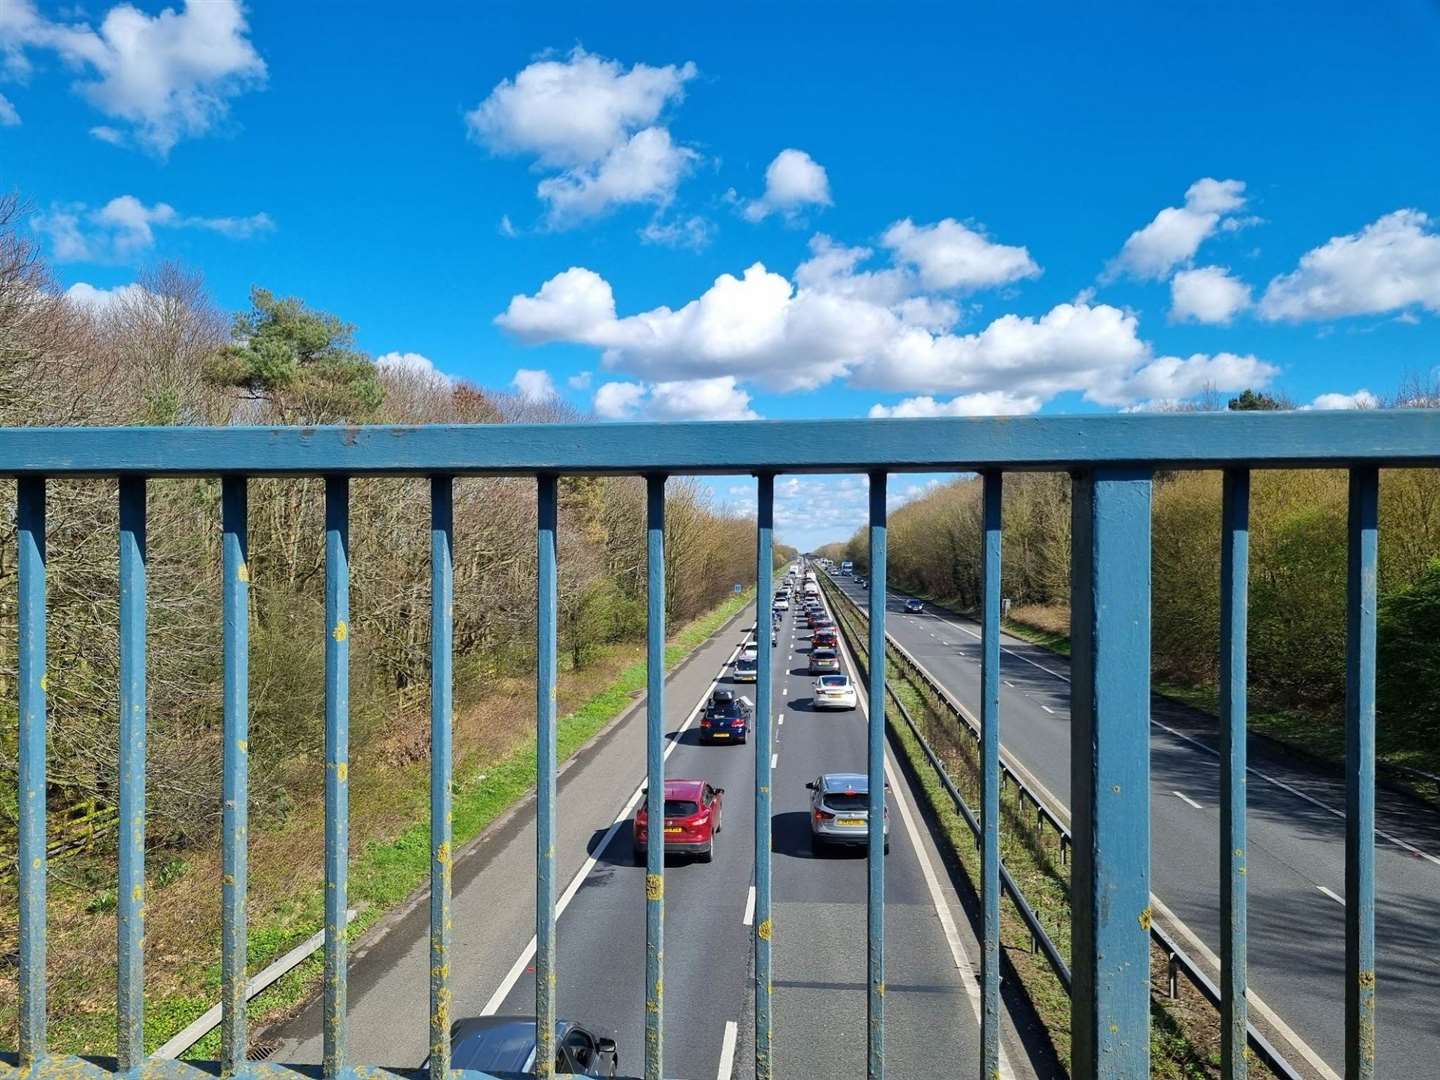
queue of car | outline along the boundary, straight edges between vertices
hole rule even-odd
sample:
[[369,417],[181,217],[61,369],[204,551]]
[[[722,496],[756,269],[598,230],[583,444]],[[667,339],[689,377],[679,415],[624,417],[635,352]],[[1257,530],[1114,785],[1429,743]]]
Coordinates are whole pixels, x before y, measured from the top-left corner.
[[[799,574],[792,565],[776,589],[771,610],[772,645],[778,644],[778,630],[787,612],[794,612],[797,623],[810,629],[806,669],[814,678],[810,703],[813,711],[854,711],[859,705],[857,685],[842,669],[837,628],[820,597],[814,570]],[[711,861],[722,820],[723,791],[702,779],[666,780],[663,845],[666,853],[694,854],[703,862]],[[857,797],[868,807],[866,788],[856,786],[854,773],[823,774],[812,785],[812,829],[818,845],[862,842],[867,835],[863,808],[857,811],[852,805]],[[755,721],[754,703],[730,687],[716,686],[704,707],[699,723],[699,741],[704,745],[747,744]],[[758,681],[758,646],[750,640],[737,653],[729,674],[732,684]],[[636,863],[644,864],[650,839],[648,811],[643,798],[632,822]]]
[[[811,701],[812,710],[857,710],[859,693],[853,679],[841,669],[837,628],[825,610],[813,569],[800,575],[792,565],[774,594],[771,616],[772,645],[776,645],[785,613],[795,610],[796,621],[809,627],[808,672],[814,676]],[[537,1039],[534,1017],[489,1016],[459,1020],[451,1029],[452,1064],[456,1068],[492,1073],[525,1075],[536,1071]],[[723,825],[724,789],[702,778],[667,778],[664,783],[664,816],[659,840],[665,855],[688,854],[704,864],[712,861]],[[812,848],[817,854],[832,847],[869,845],[869,779],[864,773],[831,772],[808,782]],[[556,1023],[554,1072],[589,1077],[615,1077],[619,1069],[619,1053],[614,1036],[563,1019]],[[731,687],[715,686],[698,722],[701,744],[748,743],[755,719],[754,703]],[[632,820],[633,854],[636,865],[646,866],[652,837],[645,789]],[[737,654],[730,675],[734,683],[758,681],[758,646],[748,641]],[[889,805],[883,815],[884,853],[889,854]]]

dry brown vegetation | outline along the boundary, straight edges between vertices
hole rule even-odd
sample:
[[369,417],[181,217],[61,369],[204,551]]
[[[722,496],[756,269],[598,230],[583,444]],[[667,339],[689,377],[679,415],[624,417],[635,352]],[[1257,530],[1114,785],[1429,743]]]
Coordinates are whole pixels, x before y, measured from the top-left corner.
[[[1250,550],[1249,661],[1250,702],[1258,726],[1314,752],[1338,756],[1342,751],[1345,647],[1347,475],[1335,470],[1256,471],[1252,480]],[[1434,691],[1440,665],[1440,471],[1429,469],[1383,470],[1381,482],[1379,752],[1389,762],[1440,772],[1440,695]],[[1152,526],[1152,666],[1157,683],[1182,689],[1203,705],[1218,679],[1219,609],[1220,474],[1184,471],[1156,477]],[[1064,474],[1014,474],[1005,476],[1003,594],[1013,600],[1012,619],[1041,631],[1041,640],[1064,647],[1068,630],[1070,482]],[[962,477],[896,510],[889,520],[889,575],[894,585],[969,611],[980,602],[980,481]],[[863,531],[825,554],[851,560],[868,573],[868,546]],[[1390,407],[1440,404],[1440,389],[1413,383]]]
[[[249,376],[239,346],[268,311],[260,302],[238,325],[210,299],[198,275],[164,265],[103,307],[82,307],[60,292],[30,241],[24,205],[0,198],[0,425],[219,425],[291,421],[495,424],[579,419],[557,404],[529,402],[428,374],[377,368],[352,346],[349,326],[295,302],[282,310],[298,334],[320,335],[332,355],[322,363],[302,359],[299,379],[266,383]],[[218,482],[168,479],[149,484],[147,863],[151,878],[149,994],[162,1000],[187,948],[210,947],[218,933],[214,844],[219,821],[221,647]],[[318,842],[323,722],[324,490],[320,481],[256,480],[250,490],[252,898],[268,911],[316,879]],[[367,802],[364,774],[408,778],[428,755],[429,493],[424,479],[366,479],[351,484],[353,846],[391,835],[416,817],[417,803],[386,784]],[[114,480],[51,482],[48,525],[49,704],[47,776],[52,840],[63,838],[69,816],[105,823],[117,796],[117,518]],[[533,480],[490,478],[459,480],[455,490],[455,612],[457,761],[497,761],[533,732],[535,493]],[[639,478],[561,479],[560,644],[568,698],[594,692],[634,660],[645,617],[645,487]],[[51,1016],[61,1023],[85,1011],[113,1012],[113,825],[72,857],[51,864]],[[713,506],[701,486],[679,478],[668,485],[667,614],[672,627],[689,622],[754,577],[754,522]],[[13,1030],[15,1003],[16,647],[15,485],[0,479],[0,917],[0,1030]],[[94,1043],[53,1048],[104,1050]]]

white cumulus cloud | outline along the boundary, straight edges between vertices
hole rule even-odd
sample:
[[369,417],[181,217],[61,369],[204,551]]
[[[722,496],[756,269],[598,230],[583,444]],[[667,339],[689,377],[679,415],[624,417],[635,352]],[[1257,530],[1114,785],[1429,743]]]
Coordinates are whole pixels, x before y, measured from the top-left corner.
[[1359,232],[1336,237],[1303,255],[1296,270],[1272,279],[1259,303],[1259,315],[1270,320],[1301,321],[1380,313],[1417,306],[1440,314],[1440,238],[1429,215],[1414,209],[1401,209],[1382,217]]
[[6,54],[9,73],[20,76],[29,71],[28,50],[51,51],[80,76],[72,86],[101,113],[128,126],[127,132],[105,124],[91,130],[97,138],[116,143],[133,142],[163,158],[182,139],[204,135],[227,117],[230,99],[265,82],[268,69],[250,41],[244,5],[237,0],[186,0],[179,10],[167,7],[152,17],[126,2],[112,7],[96,28],[83,23],[55,23],[40,15],[32,0],[6,0],[0,7],[0,50]]
[[147,299],[148,291],[136,282],[107,289],[94,286],[86,282],[77,282],[65,290],[65,296],[75,304],[97,314],[102,314],[119,305],[133,303]]
[[1327,393],[1317,396],[1310,405],[1301,407],[1305,409],[1324,410],[1369,409],[1379,408],[1379,399],[1367,389],[1361,389],[1352,394],[1340,393]]
[[375,362],[380,371],[396,374],[424,383],[431,383],[448,388],[454,384],[454,378],[439,369],[429,357],[413,352],[390,351],[377,357]]
[[1002,390],[997,390],[957,396],[943,402],[928,395],[907,398],[893,406],[878,404],[872,406],[868,415],[873,418],[892,417],[896,418],[964,416],[1026,415],[1038,411],[1043,403],[1038,396],[1014,396]]
[[[1276,369],[1255,358],[1225,354],[1159,358],[1139,334],[1138,317],[1113,306],[1091,302],[1062,303],[1039,315],[1004,314],[977,331],[957,334],[955,307],[942,297],[920,291],[915,276],[903,268],[862,269],[869,252],[816,236],[808,259],[788,278],[757,262],[738,275],[723,273],[699,295],[677,308],[662,306],[621,317],[609,282],[588,268],[574,267],[546,281],[534,295],[517,294],[495,322],[527,343],[566,342],[599,348],[602,367],[637,380],[608,382],[597,395],[596,411],[620,416],[639,409],[650,384],[728,379],[781,391],[813,389],[841,379],[853,386],[931,397],[950,395],[957,410],[1001,403],[1030,410],[1065,392],[1078,392],[1097,404],[1122,405],[1149,398],[1177,398],[1209,388],[1224,390],[1263,385]],[[918,402],[907,407],[919,411],[933,406]]]
[[1120,252],[1107,268],[1106,277],[1112,279],[1125,275],[1143,279],[1162,279],[1178,266],[1187,263],[1195,256],[1201,243],[1219,228],[1235,227],[1242,223],[1238,219],[1225,217],[1246,206],[1244,181],[1204,178],[1189,186],[1184,206],[1163,208],[1149,224],[1131,234]]
[[518,368],[513,377],[511,383],[520,397],[529,402],[538,402],[549,401],[559,396],[552,377],[547,370]]
[[157,229],[186,229],[213,232],[231,239],[245,239],[274,229],[274,221],[264,212],[244,217],[211,217],[183,215],[164,201],[148,206],[132,195],[122,195],[97,208],[76,204],[59,205],[35,217],[32,224],[36,231],[50,238],[56,260],[62,262],[124,262],[154,247]]
[[970,290],[1007,284],[1020,279],[1037,277],[1041,271],[1025,247],[994,243],[983,234],[951,218],[944,219],[932,225],[917,225],[907,218],[890,226],[881,242],[893,252],[897,263],[914,267],[924,287],[940,290]]
[[1207,266],[1178,272],[1171,281],[1171,318],[1176,321],[1192,321],[1211,324],[1229,324],[1236,314],[1250,306],[1251,294],[1249,286],[1229,273],[1226,267]]
[[833,204],[826,169],[804,151],[792,148],[781,150],[766,169],[766,184],[764,194],[743,206],[742,215],[749,221],[758,223],[774,212],[791,219],[806,207],[826,207]]
[[683,100],[685,84],[698,73],[693,63],[655,67],[638,62],[627,70],[621,63],[576,48],[564,59],[546,58],[528,65],[512,79],[504,79],[465,118],[471,137],[498,153],[532,156],[538,168],[551,172],[537,185],[537,194],[548,206],[548,220],[553,227],[567,227],[623,204],[640,203],[668,204],[683,176],[700,157],[694,150],[675,143],[666,127],[657,122],[666,106]]
[[1214,355],[1194,354],[1187,358],[1164,356],[1151,360],[1123,378],[1102,386],[1087,394],[1090,399],[1101,404],[1120,406],[1143,402],[1176,402],[1210,391],[1229,391],[1266,386],[1280,370],[1254,356],[1223,352]]
[[706,379],[660,381],[652,384],[618,381],[605,383],[597,391],[592,401],[596,415],[606,419],[697,420],[755,420],[759,416],[750,408],[751,396],[738,386],[733,375]]
[[21,124],[21,117],[12,102],[2,94],[0,94],[0,126],[16,126]]

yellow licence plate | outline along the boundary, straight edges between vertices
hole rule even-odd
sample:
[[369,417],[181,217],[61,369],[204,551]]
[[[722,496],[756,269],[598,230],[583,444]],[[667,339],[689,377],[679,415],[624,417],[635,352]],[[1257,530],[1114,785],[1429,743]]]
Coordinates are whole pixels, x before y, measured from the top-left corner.
[[683,831],[681,827],[667,827],[664,830],[666,834],[679,834]]
[[714,732],[712,737],[717,738],[728,738],[730,733],[726,732]]
[[866,823],[866,819],[854,818],[839,818],[836,823],[841,826],[864,826]]

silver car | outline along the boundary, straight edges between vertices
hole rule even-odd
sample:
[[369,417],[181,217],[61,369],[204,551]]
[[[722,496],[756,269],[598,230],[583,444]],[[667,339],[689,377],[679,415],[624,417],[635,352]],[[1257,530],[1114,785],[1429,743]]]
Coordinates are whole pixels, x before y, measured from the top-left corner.
[[809,673],[813,675],[840,672],[841,667],[839,658],[835,648],[815,647],[809,652]]
[[[863,773],[833,773],[822,775],[806,785],[811,793],[810,818],[813,850],[818,853],[828,846],[863,846],[868,844],[869,835],[868,820],[869,793],[867,775]],[[884,815],[884,853],[889,854],[889,811],[887,802]]]

